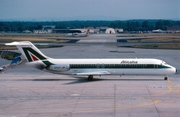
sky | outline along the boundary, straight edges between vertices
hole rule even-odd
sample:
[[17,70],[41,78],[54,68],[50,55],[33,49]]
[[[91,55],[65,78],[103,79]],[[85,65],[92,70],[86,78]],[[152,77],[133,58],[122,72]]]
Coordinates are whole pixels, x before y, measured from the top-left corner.
[[180,20],[180,0],[0,0],[0,21],[5,20],[28,21],[60,21],[81,20],[118,20],[141,19],[165,19]]

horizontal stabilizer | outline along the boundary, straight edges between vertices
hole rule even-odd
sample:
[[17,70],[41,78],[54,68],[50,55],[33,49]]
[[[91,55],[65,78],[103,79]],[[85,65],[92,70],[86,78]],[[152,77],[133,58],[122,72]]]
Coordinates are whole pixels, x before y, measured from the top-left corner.
[[22,42],[17,42],[7,43],[4,45],[22,45],[20,46],[25,45],[33,45],[28,41],[20,41]]

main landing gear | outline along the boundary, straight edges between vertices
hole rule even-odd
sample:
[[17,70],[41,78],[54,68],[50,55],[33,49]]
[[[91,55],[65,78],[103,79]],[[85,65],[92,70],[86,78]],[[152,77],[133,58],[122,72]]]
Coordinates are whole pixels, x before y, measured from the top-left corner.
[[93,79],[93,75],[89,75],[88,78],[89,81],[92,81]]
[[168,76],[167,78],[165,75],[164,80],[168,80]]

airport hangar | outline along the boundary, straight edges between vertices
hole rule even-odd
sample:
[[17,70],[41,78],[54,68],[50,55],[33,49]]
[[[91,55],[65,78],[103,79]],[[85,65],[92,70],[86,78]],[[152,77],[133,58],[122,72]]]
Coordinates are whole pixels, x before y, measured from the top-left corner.
[[[168,76],[170,80],[163,80],[163,76],[109,76],[95,77],[94,80],[89,82],[86,77],[57,75],[48,73],[34,69],[25,65],[23,61],[21,65],[15,66],[0,74],[0,117],[42,117],[48,116],[55,117],[89,117],[93,116],[104,117],[114,117],[118,116],[125,117],[170,117],[180,117],[180,78],[179,74]],[[171,65],[176,67],[179,71],[180,67],[180,54],[179,50],[166,50],[142,49],[124,48],[120,47],[121,43],[116,42],[117,38],[129,38],[127,37],[116,37],[116,35],[104,35],[99,34],[95,35],[92,35],[88,37],[82,38],[75,44],[64,44],[64,47],[58,48],[41,49],[45,55],[55,58],[132,58],[136,57],[145,58],[156,58],[164,60]],[[5,62],[4,60],[0,62]]]

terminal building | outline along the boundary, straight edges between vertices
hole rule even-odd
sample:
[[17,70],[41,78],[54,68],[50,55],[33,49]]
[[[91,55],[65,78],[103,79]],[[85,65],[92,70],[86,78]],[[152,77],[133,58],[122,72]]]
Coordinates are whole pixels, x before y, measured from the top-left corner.
[[53,28],[52,33],[82,33],[81,30],[73,29],[54,29]]
[[115,34],[116,33],[114,29],[112,28],[107,28],[105,32],[107,34]]
[[119,33],[123,33],[123,29],[115,29],[107,27],[99,27],[99,33],[112,34]]
[[[120,33],[123,33],[123,29],[115,29],[107,27],[103,27],[103,26],[95,28],[95,30],[93,27],[89,27],[81,29],[55,29],[57,28],[53,25],[45,25],[41,27],[43,28],[41,29],[32,31],[34,32],[32,33],[67,33],[65,34],[70,33],[84,33],[89,29],[90,29],[89,33],[93,34],[94,33],[111,34]],[[27,31],[26,32],[27,34]]]

